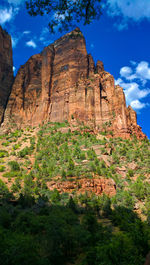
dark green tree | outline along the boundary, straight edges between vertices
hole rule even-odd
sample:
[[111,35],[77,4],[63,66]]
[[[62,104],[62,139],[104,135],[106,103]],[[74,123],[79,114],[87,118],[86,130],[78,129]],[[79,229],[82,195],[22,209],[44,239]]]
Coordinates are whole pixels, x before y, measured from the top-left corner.
[[99,19],[101,14],[101,0],[51,0],[26,0],[26,7],[30,15],[33,16],[41,15],[41,16],[45,15],[49,15],[50,16],[49,27],[51,33],[55,33],[56,27],[61,32],[64,30],[69,30],[69,28],[74,27],[75,27],[77,23],[81,22],[85,25],[89,24],[95,19]]

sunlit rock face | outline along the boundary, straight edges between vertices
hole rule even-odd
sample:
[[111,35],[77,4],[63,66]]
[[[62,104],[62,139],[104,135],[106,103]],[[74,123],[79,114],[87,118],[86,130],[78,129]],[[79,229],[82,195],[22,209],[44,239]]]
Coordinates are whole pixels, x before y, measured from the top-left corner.
[[85,40],[83,34],[77,27],[75,30],[65,35],[47,47],[39,54],[32,56],[19,70],[14,82],[11,93],[5,113],[4,122],[3,126],[5,127],[13,123],[20,127],[30,125],[34,126],[48,121],[57,122],[62,122],[67,119],[70,123],[83,122],[94,127],[94,128],[112,131],[117,136],[128,137],[134,133],[139,137],[145,137],[141,131],[141,128],[137,125],[136,114],[131,107],[126,107],[125,97],[121,86],[115,86],[113,76],[104,70],[103,63],[99,60],[95,66],[92,56],[87,54]]
[[6,108],[7,101],[10,93],[13,80],[13,68],[12,55],[12,51],[11,38],[6,31],[3,30],[1,26],[0,27],[0,123],[2,122],[5,108]]

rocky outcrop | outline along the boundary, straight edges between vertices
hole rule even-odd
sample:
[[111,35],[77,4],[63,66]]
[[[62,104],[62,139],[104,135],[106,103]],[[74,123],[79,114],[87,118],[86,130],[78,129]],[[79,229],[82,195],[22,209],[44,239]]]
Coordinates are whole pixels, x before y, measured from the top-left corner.
[[12,51],[11,38],[6,31],[3,30],[1,26],[0,27],[0,124],[3,120],[4,112],[6,107],[7,101],[11,91],[11,88],[13,80],[13,68],[12,55]]
[[72,181],[67,180],[64,182],[60,181],[51,181],[47,183],[48,188],[51,190],[57,189],[58,191],[62,193],[65,192],[71,193],[74,191],[75,191],[80,194],[83,193],[87,192],[91,194],[92,193],[96,194],[97,195],[101,195],[104,193],[111,197],[112,195],[113,197],[116,193],[116,185],[113,179],[102,178],[98,178],[95,176],[91,179],[84,178],[80,180],[78,180],[73,178]]
[[47,47],[39,54],[32,56],[25,65],[21,66],[16,77],[8,103],[4,119],[4,127],[14,123],[21,127],[28,125],[34,126],[46,121],[59,122],[66,120],[72,123],[83,122],[101,130],[113,131],[115,135],[119,136],[126,137],[134,133],[139,137],[144,137],[142,132],[136,121],[136,114],[131,107],[126,107],[125,97],[121,86],[115,86],[113,76],[104,70],[103,63],[99,60],[95,66],[92,56],[87,54],[85,40],[80,30],[77,27],[75,30],[67,34]]

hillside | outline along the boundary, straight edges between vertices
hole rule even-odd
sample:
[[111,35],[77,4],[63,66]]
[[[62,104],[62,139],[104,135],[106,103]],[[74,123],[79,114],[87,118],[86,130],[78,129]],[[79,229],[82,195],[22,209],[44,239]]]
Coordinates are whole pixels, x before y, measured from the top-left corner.
[[[41,53],[32,56],[25,64],[21,66],[13,81],[11,37],[0,27],[0,146],[0,264],[5,265],[118,265],[143,265],[150,248],[150,143],[140,126],[137,124],[136,113],[126,102],[123,88],[115,84],[113,76],[104,70],[103,62],[99,61],[95,64],[91,54],[87,53],[84,36],[78,27],[46,47]],[[148,257],[145,265],[150,264]]]
[[1,205],[0,216],[0,226],[3,243],[0,247],[3,251],[0,255],[3,264],[60,264],[88,264],[143,265],[148,252],[150,236],[149,224],[150,212],[150,142],[146,139],[140,141],[135,137],[130,139],[114,138],[108,133],[99,131],[95,133],[93,129],[81,123],[74,127],[67,122],[61,123],[49,123],[33,128],[29,127],[1,136],[0,145],[0,172],[0,193],[0,201]]

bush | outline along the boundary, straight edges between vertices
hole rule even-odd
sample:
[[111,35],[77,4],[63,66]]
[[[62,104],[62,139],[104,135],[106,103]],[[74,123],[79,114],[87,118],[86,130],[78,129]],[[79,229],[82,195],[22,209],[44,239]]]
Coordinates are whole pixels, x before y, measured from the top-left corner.
[[10,142],[8,140],[7,142],[3,142],[2,145],[6,147],[9,146]]
[[20,172],[16,171],[9,171],[11,172],[7,172],[3,174],[3,177],[5,177],[9,179],[16,177],[20,175]]
[[8,157],[8,152],[5,150],[0,150],[0,158],[4,157]]
[[12,195],[9,191],[6,184],[0,179],[0,200],[6,199],[6,200],[12,197]]
[[66,178],[66,171],[63,169],[61,173],[62,178]]
[[73,170],[74,168],[74,163],[72,159],[69,160],[68,168],[69,170]]
[[18,156],[22,158],[26,156],[27,155],[31,154],[31,151],[29,147],[26,147],[23,149],[19,152],[18,151]]
[[9,162],[8,163],[9,167],[10,165],[11,171],[20,171],[20,166],[17,161],[11,161]]
[[15,150],[19,149],[21,145],[20,144],[16,144],[14,145],[13,146],[13,150]]
[[129,178],[134,176],[134,171],[131,169],[129,169],[127,175]]
[[0,165],[0,172],[4,172],[6,168],[4,165]]

